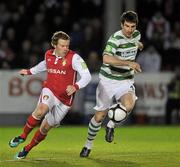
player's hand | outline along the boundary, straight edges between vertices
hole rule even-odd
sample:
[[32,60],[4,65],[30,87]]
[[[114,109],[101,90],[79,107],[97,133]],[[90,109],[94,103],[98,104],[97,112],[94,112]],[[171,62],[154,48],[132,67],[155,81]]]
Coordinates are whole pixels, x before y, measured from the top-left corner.
[[18,73],[23,76],[26,75],[28,75],[28,70],[27,69],[23,69],[18,72]]
[[137,73],[142,72],[141,68],[139,64],[135,62],[129,62],[129,67],[133,69],[135,73]]
[[139,41],[136,43],[136,44],[139,50],[141,51],[144,47],[143,43]]
[[76,92],[76,90],[75,86],[71,85],[68,85],[66,89],[67,95],[69,96]]

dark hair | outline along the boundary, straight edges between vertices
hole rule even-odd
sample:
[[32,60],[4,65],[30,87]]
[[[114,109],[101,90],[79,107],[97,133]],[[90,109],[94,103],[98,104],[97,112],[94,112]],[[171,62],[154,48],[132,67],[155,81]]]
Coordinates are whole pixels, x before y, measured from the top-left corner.
[[136,23],[137,26],[138,22],[138,17],[136,12],[132,11],[127,11],[123,13],[121,17],[121,22],[123,25],[125,21],[130,22]]
[[58,31],[54,33],[51,39],[51,42],[52,46],[58,45],[57,44],[59,39],[68,40],[70,40],[69,34],[68,36],[65,32],[61,31]]

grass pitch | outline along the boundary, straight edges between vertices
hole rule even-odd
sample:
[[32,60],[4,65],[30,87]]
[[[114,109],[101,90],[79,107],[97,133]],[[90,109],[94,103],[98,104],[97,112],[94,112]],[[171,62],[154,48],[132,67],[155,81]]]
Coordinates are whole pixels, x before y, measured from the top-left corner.
[[104,139],[105,131],[103,127],[95,140],[94,146],[89,158],[80,158],[79,153],[84,145],[87,133],[87,127],[69,127],[63,126],[59,128],[52,129],[46,139],[36,147],[32,149],[25,160],[14,160],[13,158],[16,153],[21,150],[24,145],[28,143],[33,134],[29,136],[27,141],[16,148],[10,148],[8,145],[9,140],[16,135],[20,134],[22,128],[0,128],[0,167],[180,167],[180,127],[157,127],[155,126],[151,127],[125,126],[116,128],[115,135],[115,139],[113,143],[106,143]]

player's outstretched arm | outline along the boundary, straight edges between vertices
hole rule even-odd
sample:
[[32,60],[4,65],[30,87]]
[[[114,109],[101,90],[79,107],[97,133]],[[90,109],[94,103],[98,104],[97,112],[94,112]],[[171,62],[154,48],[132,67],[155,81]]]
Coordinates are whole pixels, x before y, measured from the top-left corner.
[[26,75],[32,75],[40,73],[46,71],[47,69],[45,60],[41,61],[40,63],[33,67],[29,69],[23,69],[19,71],[19,74],[23,76]]

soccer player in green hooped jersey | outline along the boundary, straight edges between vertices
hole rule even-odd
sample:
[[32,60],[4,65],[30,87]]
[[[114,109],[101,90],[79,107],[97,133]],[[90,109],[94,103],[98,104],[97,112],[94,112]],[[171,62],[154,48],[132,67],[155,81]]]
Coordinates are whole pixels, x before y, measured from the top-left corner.
[[[93,142],[97,134],[101,127],[102,122],[107,114],[108,110],[111,106],[114,98],[115,98],[116,102],[122,104],[120,105],[124,108],[128,114],[133,110],[135,104],[136,98],[134,83],[134,74],[142,71],[139,64],[134,61],[136,57],[138,49],[141,50],[143,49],[143,45],[140,41],[141,33],[136,29],[138,22],[138,17],[136,13],[132,11],[127,11],[122,14],[121,19],[121,30],[118,31],[111,35],[107,42],[105,49],[103,53],[103,64],[100,70],[99,78],[100,78],[96,93],[96,106],[93,108],[96,110],[95,114],[92,118],[89,123],[87,139],[85,145],[80,153],[80,157],[88,157],[90,152],[92,148]],[[116,123],[111,120],[107,123],[105,140],[108,142],[112,142],[114,138],[114,130]]]

